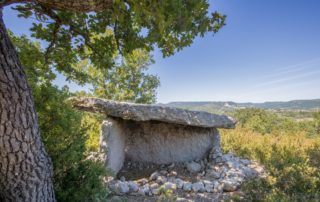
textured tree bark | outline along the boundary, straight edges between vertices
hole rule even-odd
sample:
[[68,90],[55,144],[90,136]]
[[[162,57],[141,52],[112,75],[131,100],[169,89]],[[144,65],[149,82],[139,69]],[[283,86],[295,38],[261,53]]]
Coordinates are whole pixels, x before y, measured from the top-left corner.
[[48,202],[55,201],[52,179],[53,170],[51,161],[45,150],[44,146],[41,140],[33,99],[25,74],[20,63],[16,52],[7,34],[2,18],[2,12],[0,8],[0,201],[29,202]]

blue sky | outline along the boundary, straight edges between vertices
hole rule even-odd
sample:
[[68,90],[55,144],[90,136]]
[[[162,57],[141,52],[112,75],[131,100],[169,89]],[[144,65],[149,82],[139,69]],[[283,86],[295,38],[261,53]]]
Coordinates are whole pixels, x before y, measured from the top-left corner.
[[[150,73],[160,76],[161,86],[157,91],[158,102],[164,103],[174,101],[231,101],[244,102],[283,101],[297,99],[309,99],[320,98],[320,0],[314,0],[240,0],[210,0],[210,10],[217,10],[227,15],[227,24],[217,35],[208,34],[203,38],[197,38],[191,46],[168,58],[163,58],[158,51],[153,52],[156,63],[150,67]],[[7,27],[17,34],[27,34],[32,21],[16,18],[14,12],[9,9],[5,9],[4,16]],[[61,75],[55,83],[60,86],[66,83]],[[80,89],[77,85],[69,84],[72,90]]]

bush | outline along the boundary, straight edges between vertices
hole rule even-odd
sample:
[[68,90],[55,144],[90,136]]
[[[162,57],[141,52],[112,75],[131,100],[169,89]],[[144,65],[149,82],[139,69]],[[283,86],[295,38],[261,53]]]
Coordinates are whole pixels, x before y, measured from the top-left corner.
[[60,201],[105,201],[107,197],[108,192],[105,186],[101,181],[101,177],[107,174],[104,165],[88,160],[84,161],[80,162],[64,171],[64,176],[58,184],[58,186],[56,182],[56,190],[57,200]]
[[310,121],[297,121],[292,118],[281,116],[275,113],[261,109],[251,108],[241,109],[236,111],[232,114],[238,121],[238,125],[251,130],[258,133],[263,134],[277,133],[282,134],[291,134],[299,132],[313,131],[315,127]]
[[[72,95],[66,87],[61,90],[54,86],[47,85],[39,85],[34,90],[35,104],[39,118],[39,124],[43,141],[48,152],[53,161],[54,167],[54,184],[56,195],[58,201],[101,201],[107,194],[107,190],[103,183],[102,178],[108,174],[105,168],[100,163],[87,160],[88,150],[86,146],[90,139],[90,150],[97,150],[98,141],[95,137],[99,136],[99,127],[90,126],[90,123],[96,123],[96,118],[88,114],[82,113],[73,109],[65,100]],[[94,132],[93,128],[97,129]]]
[[245,193],[245,201],[319,201],[320,197],[320,146],[320,137],[314,138],[310,138],[306,131],[282,134],[275,131],[266,135],[256,132],[251,129],[246,127],[239,126],[234,130],[222,130],[222,147],[225,152],[234,152],[243,157],[256,160],[265,166],[270,175],[265,179],[258,179],[245,184],[242,188]]

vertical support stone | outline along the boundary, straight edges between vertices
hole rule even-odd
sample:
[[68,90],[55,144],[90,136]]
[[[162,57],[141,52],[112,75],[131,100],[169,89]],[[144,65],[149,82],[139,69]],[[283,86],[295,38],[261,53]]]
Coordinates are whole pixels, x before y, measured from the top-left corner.
[[221,147],[221,137],[218,130],[216,128],[213,134],[213,141],[214,141],[212,150],[211,151],[209,156],[210,160],[211,160],[215,163],[219,163],[223,162],[223,157]]
[[106,156],[104,156],[106,167],[110,168],[112,170],[116,173],[119,172],[123,165],[125,158],[125,140],[126,138],[124,133],[121,127],[118,122],[111,119],[107,119],[109,120],[104,120],[102,124],[102,133],[100,139],[100,151]]

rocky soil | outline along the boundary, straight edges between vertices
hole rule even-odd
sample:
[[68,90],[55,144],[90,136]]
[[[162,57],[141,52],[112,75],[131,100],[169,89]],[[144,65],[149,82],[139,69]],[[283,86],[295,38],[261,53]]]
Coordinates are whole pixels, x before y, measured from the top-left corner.
[[179,163],[167,165],[144,164],[135,162],[126,162],[123,168],[118,175],[118,178],[108,178],[107,185],[112,192],[111,201],[117,201],[124,198],[127,201],[156,201],[162,195],[169,191],[175,196],[175,201],[219,201],[235,194],[241,197],[242,193],[240,189],[241,184],[250,179],[267,176],[265,169],[256,162],[240,158],[230,153],[221,156],[217,159],[211,160],[201,160],[183,163]]

